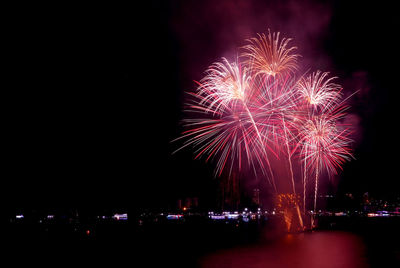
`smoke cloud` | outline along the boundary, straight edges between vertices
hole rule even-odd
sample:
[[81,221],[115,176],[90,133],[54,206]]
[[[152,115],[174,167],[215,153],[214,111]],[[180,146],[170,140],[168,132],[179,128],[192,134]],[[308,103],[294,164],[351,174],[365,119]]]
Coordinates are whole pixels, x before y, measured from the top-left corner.
[[323,71],[329,70],[331,66],[330,59],[324,50],[323,46],[329,31],[329,25],[332,13],[330,4],[323,4],[312,0],[304,1],[263,1],[259,0],[215,1],[206,0],[206,1],[176,1],[171,8],[172,15],[171,26],[176,35],[180,48],[180,58],[182,77],[196,80],[201,78],[203,71],[213,62],[225,57],[233,61],[238,53],[238,48],[246,44],[246,39],[253,37],[258,33],[265,33],[269,29],[273,32],[281,32],[281,37],[292,38],[291,45],[298,47],[298,53],[302,55],[299,63],[301,67],[300,72],[319,69]]

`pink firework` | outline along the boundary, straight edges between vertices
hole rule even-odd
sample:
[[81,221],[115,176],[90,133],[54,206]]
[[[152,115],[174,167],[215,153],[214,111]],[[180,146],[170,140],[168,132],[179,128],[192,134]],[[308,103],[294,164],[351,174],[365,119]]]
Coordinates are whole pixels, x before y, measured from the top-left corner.
[[328,171],[328,174],[336,174],[338,169],[341,169],[341,165],[347,160],[350,160],[352,156],[349,144],[350,145],[352,141],[349,137],[350,133],[349,129],[338,126],[335,120],[326,115],[316,116],[306,120],[300,129],[301,141],[300,139],[302,160],[307,164],[306,168],[316,173],[323,170]]
[[299,136],[300,156],[304,165],[303,189],[304,189],[303,197],[305,206],[306,191],[307,177],[307,173],[315,174],[314,203],[314,212],[316,209],[316,201],[317,197],[319,176],[321,172],[326,171],[328,175],[337,174],[337,170],[342,168],[342,164],[352,158],[351,147],[352,140],[350,138],[351,131],[348,127],[339,123],[340,119],[345,116],[346,106],[340,104],[336,106],[328,106],[332,108],[321,115],[314,115],[310,114],[309,117],[302,121],[299,126]]
[[244,51],[242,57],[246,58],[246,63],[251,67],[254,72],[255,76],[262,74],[270,76],[275,76],[277,75],[295,71],[297,68],[297,60],[299,55],[294,53],[297,47],[289,47],[288,45],[291,39],[284,38],[280,39],[279,37],[280,33],[272,33],[268,30],[268,35],[262,34],[258,34],[258,38],[252,38],[248,40],[249,44],[243,47]]
[[235,104],[235,102],[240,102],[245,104],[250,101],[252,87],[251,86],[251,77],[249,76],[246,68],[242,68],[239,62],[230,63],[226,58],[222,58],[222,61],[213,63],[206,71],[206,75],[200,82],[197,90],[198,94],[202,96],[200,103],[202,105],[207,104],[210,110],[221,111]]
[[247,110],[241,102],[230,105],[221,110],[210,110],[210,104],[210,100],[205,100],[201,95],[190,93],[194,101],[188,107],[188,112],[197,114],[196,118],[185,120],[185,126],[189,129],[178,139],[185,138],[184,144],[179,150],[185,147],[190,146],[195,149],[195,158],[206,157],[206,162],[211,159],[216,161],[215,175],[220,176],[225,168],[229,168],[229,175],[235,166],[240,170],[247,162],[255,171],[258,164],[262,171],[267,169],[265,161],[265,150],[260,144],[259,137]]
[[300,101],[298,94],[296,94],[297,81],[294,77],[287,75],[288,76],[274,77],[265,77],[261,82],[258,98],[254,102],[252,108],[257,111],[255,117],[260,126],[262,126],[262,133],[268,137],[268,140],[276,145],[281,144],[281,139],[285,136],[284,131],[291,131],[294,125],[290,123],[295,121],[298,115],[296,115]]
[[[246,68],[242,68],[239,63],[229,63],[224,57],[221,62],[214,63],[206,72],[207,75],[199,82],[199,86],[196,93],[189,93],[193,98],[193,103],[189,105],[189,112],[198,114],[197,118],[186,120],[186,127],[191,129],[185,132],[182,137],[189,138],[181,148],[191,145],[198,148],[196,158],[207,154],[206,162],[211,158],[217,159],[216,175],[220,175],[229,162],[230,166],[230,173],[233,167],[237,165],[240,170],[245,161],[256,170],[257,164],[263,172],[268,168],[272,176],[263,135],[260,133],[258,124],[254,119],[251,109],[253,101],[253,89],[250,78],[247,74]],[[272,184],[272,177],[268,178]]]
[[319,107],[325,109],[329,109],[333,105],[337,104],[340,99],[341,95],[340,89],[341,89],[340,85],[331,82],[337,77],[328,78],[329,72],[324,72],[318,71],[306,77],[301,78],[298,84],[298,89],[301,96],[306,102],[309,105],[314,108]]

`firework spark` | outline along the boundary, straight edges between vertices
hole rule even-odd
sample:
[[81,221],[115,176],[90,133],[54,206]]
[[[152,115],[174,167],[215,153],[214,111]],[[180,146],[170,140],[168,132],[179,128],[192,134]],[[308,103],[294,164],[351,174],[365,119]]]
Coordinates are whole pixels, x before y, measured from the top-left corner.
[[330,74],[327,72],[316,71],[318,72],[313,73],[307,77],[303,77],[298,83],[299,91],[302,97],[306,100],[308,104],[315,108],[318,107],[322,107],[325,109],[329,109],[331,105],[337,104],[340,99],[341,95],[340,89],[341,89],[340,85],[331,82],[338,77],[326,78]]
[[307,162],[308,167],[314,170],[326,170],[331,174],[336,174],[338,169],[341,169],[341,165],[347,160],[350,160],[351,156],[351,151],[349,145],[352,140],[348,137],[350,133],[347,129],[339,130],[334,120],[327,118],[327,116],[320,116],[308,119],[300,130],[303,137],[300,142],[302,146],[301,153],[303,161]]
[[292,39],[282,38],[280,41],[279,37],[280,33],[271,33],[269,30],[268,35],[262,34],[258,34],[258,38],[254,38],[248,39],[249,44],[243,47],[244,51],[241,56],[247,58],[246,62],[252,69],[255,73],[254,76],[258,76],[260,74],[265,74],[269,76],[274,76],[278,74],[282,74],[288,72],[294,72],[297,68],[297,59],[299,55],[294,53],[295,47],[288,47],[289,43]]
[[229,166],[229,175],[233,167],[237,166],[240,171],[244,163],[247,163],[254,168],[258,164],[265,170],[264,150],[260,145],[253,123],[251,116],[241,102],[226,107],[222,111],[217,109],[210,110],[210,107],[219,107],[214,105],[210,106],[210,100],[205,100],[203,96],[196,94],[191,94],[194,103],[188,105],[188,112],[198,114],[197,118],[185,119],[185,126],[190,129],[185,131],[179,139],[184,138],[186,139],[184,144],[179,150],[187,146],[192,146],[195,148],[196,158],[207,156],[206,161],[214,158],[217,162],[215,175],[220,176],[225,167]]
[[[207,75],[200,81],[196,96],[198,100],[197,105],[192,105],[191,107],[207,113],[211,113],[219,118],[219,120],[223,120],[224,124],[217,124],[220,126],[232,125],[236,124],[236,127],[230,128],[226,128],[224,132],[220,133],[226,135],[233,130],[236,144],[234,150],[224,151],[224,159],[226,160],[231,152],[235,155],[238,162],[239,170],[242,165],[242,157],[240,152],[244,151],[249,164],[254,157],[264,172],[266,164],[269,171],[269,181],[273,186],[273,175],[268,157],[266,147],[270,149],[269,152],[275,153],[266,143],[259,129],[258,123],[254,120],[253,113],[250,109],[254,107],[255,97],[251,78],[247,73],[247,68],[242,68],[239,62],[230,63],[223,57],[221,62],[217,62],[211,65],[206,72]],[[218,174],[220,175],[225,165],[226,161],[218,161]],[[205,120],[197,123],[200,124],[207,124],[214,121]],[[207,153],[207,147],[200,153]],[[230,143],[221,143],[222,146]],[[206,126],[200,130],[208,129]],[[221,150],[210,151],[214,153]],[[233,158],[230,165],[233,166]],[[214,131],[213,134],[219,133]],[[205,141],[202,137],[201,141]]]
[[210,111],[222,111],[232,105],[239,101],[243,103],[247,103],[251,96],[251,78],[248,74],[246,68],[242,68],[238,62],[230,63],[226,58],[222,58],[222,62],[216,62],[209,67],[206,72],[207,75],[200,81],[199,86],[197,90],[199,95],[204,96],[200,102],[201,105],[207,104]]

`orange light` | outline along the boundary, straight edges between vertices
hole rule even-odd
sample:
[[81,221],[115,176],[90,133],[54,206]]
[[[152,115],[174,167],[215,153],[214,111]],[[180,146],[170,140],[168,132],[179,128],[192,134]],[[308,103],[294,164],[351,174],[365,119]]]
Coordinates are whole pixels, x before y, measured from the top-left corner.
[[186,211],[188,209],[185,207],[183,207],[183,210]]

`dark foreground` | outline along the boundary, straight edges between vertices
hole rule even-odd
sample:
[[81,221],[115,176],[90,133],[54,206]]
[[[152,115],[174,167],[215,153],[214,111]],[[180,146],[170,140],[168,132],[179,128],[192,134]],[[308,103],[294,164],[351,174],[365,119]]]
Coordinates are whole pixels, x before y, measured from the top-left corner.
[[6,249],[2,252],[3,261],[11,261],[10,266],[17,267],[37,265],[51,267],[83,265],[87,267],[116,267],[120,266],[139,267],[303,267],[311,268],[338,267],[400,267],[400,217],[392,218],[342,218],[334,217],[320,219],[320,230],[296,234],[285,234],[278,223],[272,220],[262,223],[234,224],[202,222],[169,223],[139,226],[127,223],[107,223],[82,226],[60,225],[15,225],[3,230],[2,246]]

